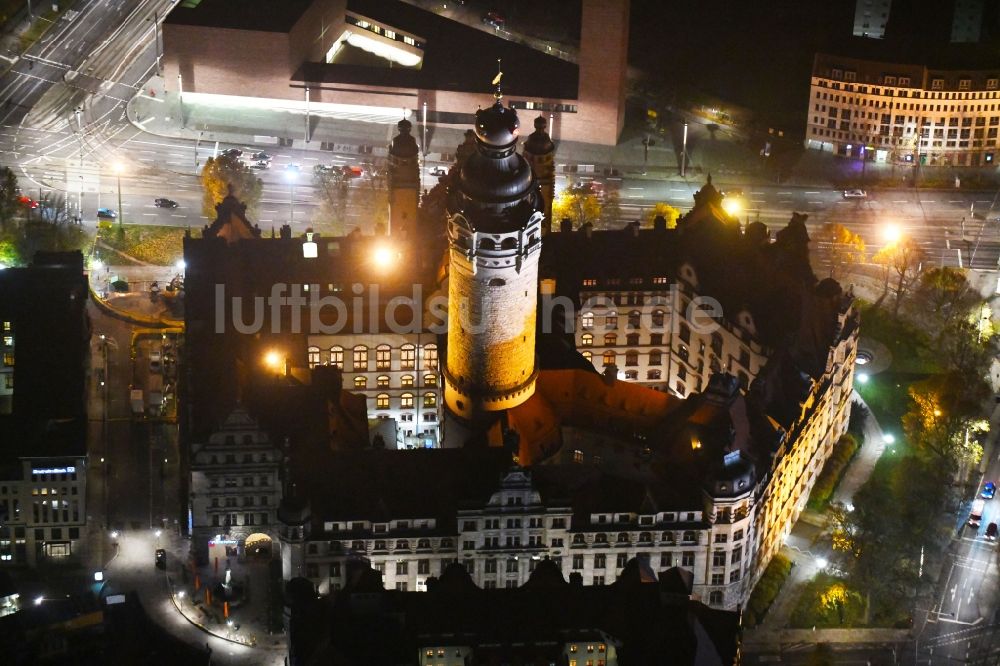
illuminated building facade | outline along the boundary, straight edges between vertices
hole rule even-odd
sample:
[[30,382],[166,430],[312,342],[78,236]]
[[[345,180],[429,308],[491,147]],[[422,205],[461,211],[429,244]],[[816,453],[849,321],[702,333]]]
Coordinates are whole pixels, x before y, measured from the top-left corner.
[[806,134],[806,147],[871,161],[943,166],[993,167],[997,158],[1000,123],[1000,70],[943,70],[921,66],[862,60],[817,53],[812,72]]
[[[517,64],[517,72],[509,72],[505,84],[513,107],[545,113],[554,119],[551,130],[558,139],[615,145],[624,123],[629,0],[583,0],[579,54],[574,57],[534,49],[476,26],[465,25],[404,2],[372,0],[286,0],[277,5],[269,0],[203,0],[175,5],[163,24],[163,68],[169,97],[181,94],[186,103],[278,109],[301,114],[314,113],[367,122],[396,123],[401,111],[412,119],[426,104],[428,123],[450,126],[468,125],[484,83],[496,74],[496,59]],[[304,135],[278,137],[291,145],[307,140]]]

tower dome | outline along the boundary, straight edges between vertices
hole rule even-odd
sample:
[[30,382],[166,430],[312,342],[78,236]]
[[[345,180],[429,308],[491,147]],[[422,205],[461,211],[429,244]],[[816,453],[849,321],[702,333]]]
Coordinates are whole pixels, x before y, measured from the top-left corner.
[[542,234],[547,234],[551,231],[552,217],[552,205],[555,193],[555,146],[546,130],[547,122],[544,116],[537,116],[534,121],[535,131],[529,135],[523,146],[523,156],[530,165],[535,178],[538,183],[543,199],[543,210],[545,217],[542,226]]
[[498,98],[493,105],[486,109],[481,109],[476,112],[475,130],[477,139],[481,146],[502,151],[513,151],[518,136],[520,123],[515,111],[504,107]]

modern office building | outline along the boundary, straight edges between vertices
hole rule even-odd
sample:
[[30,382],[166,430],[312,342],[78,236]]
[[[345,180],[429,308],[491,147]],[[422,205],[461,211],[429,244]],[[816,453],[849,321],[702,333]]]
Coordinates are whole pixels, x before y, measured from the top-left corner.
[[[278,9],[269,0],[202,0],[178,3],[163,23],[163,66],[168,95],[182,94],[185,103],[275,108],[379,123],[395,123],[402,115],[414,122],[426,116],[429,124],[468,126],[484,85],[496,76],[498,59],[503,62],[503,87],[513,107],[543,112],[552,118],[551,132],[556,139],[615,145],[623,126],[629,21],[629,0],[583,0],[579,54],[575,59],[546,49],[496,27],[464,24],[404,2],[369,0],[284,0]],[[281,138],[287,146],[306,140],[305,133]]]
[[893,0],[856,0],[856,5],[854,17],[853,36],[877,39],[881,39],[885,36],[885,32]]
[[805,146],[847,157],[871,161],[940,166],[992,167],[997,159],[998,133],[1000,129],[1000,68],[989,70],[942,70],[919,65],[872,61],[817,53],[812,71]]

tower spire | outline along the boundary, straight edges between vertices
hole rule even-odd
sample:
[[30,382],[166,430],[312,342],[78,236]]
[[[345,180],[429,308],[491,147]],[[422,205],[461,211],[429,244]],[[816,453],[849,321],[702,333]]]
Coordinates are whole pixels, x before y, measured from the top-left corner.
[[494,96],[498,103],[502,98],[501,85],[501,81],[503,74],[501,67],[501,59],[497,57],[498,69],[497,74],[492,81],[492,85],[496,85]]

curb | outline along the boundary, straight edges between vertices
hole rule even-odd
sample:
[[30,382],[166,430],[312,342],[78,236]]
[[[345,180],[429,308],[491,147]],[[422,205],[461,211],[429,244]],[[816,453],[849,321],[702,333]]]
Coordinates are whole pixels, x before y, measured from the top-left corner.
[[256,643],[250,643],[237,640],[215,633],[204,625],[197,621],[192,619],[185,613],[181,609],[178,605],[174,593],[168,588],[172,585],[168,574],[166,580],[168,587],[167,592],[170,598],[172,604],[177,612],[190,624],[210,635],[217,638],[234,644],[253,649],[257,648]]

